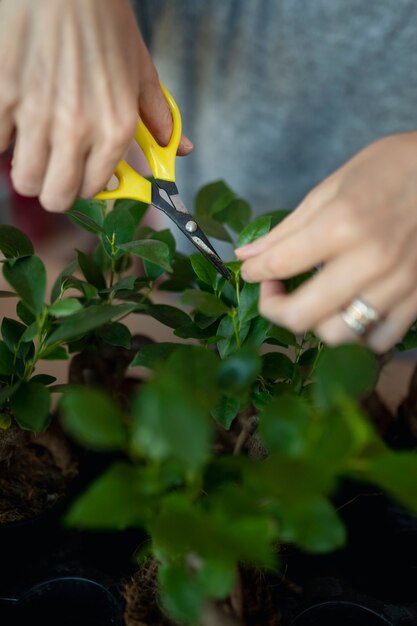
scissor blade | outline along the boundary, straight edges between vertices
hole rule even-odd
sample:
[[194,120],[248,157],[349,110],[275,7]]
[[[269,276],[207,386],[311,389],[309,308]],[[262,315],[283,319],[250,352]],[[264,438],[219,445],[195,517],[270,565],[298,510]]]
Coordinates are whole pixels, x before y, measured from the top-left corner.
[[[177,226],[193,244],[212,264],[224,278],[230,279],[231,274],[192,215],[188,211],[178,193],[175,183],[168,183],[169,187],[169,192],[166,188],[166,184],[161,188],[158,183],[153,185],[152,198],[152,204],[164,212]],[[171,194],[171,191],[177,192]]]

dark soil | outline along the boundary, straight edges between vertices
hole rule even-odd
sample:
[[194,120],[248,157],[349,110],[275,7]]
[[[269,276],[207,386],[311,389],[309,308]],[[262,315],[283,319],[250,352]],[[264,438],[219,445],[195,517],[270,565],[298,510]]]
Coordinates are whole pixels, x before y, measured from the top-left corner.
[[0,432],[0,524],[7,524],[34,518],[52,508],[63,498],[69,483],[77,473],[77,465],[72,448],[58,427],[54,426],[46,433],[36,434],[21,430],[14,425],[8,429]]

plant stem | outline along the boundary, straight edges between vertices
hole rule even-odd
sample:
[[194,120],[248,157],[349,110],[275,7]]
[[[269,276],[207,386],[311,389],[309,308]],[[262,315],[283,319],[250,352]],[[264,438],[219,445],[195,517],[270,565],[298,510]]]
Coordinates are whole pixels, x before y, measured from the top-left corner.
[[236,343],[239,349],[241,347],[240,336],[239,332],[240,330],[239,326],[237,322],[237,309],[233,309],[233,311],[230,315],[232,321]]

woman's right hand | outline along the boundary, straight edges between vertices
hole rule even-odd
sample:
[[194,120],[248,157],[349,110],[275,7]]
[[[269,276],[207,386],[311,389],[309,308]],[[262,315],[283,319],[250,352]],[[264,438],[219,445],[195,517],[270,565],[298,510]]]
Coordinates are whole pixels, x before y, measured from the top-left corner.
[[[11,176],[15,189],[24,196],[39,196],[41,204],[48,210],[58,212],[66,210],[78,195],[91,197],[104,188],[133,138],[139,114],[160,144],[168,143],[172,128],[171,114],[162,93],[157,72],[139,31],[129,0],[4,0],[0,0],[0,152],[5,151],[15,137]],[[183,136],[178,153],[184,155],[192,151],[192,143]]]

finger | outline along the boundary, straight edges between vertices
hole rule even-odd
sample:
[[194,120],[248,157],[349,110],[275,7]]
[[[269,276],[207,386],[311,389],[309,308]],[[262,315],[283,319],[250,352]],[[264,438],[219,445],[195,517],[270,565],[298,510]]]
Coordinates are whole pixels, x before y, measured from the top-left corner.
[[[409,250],[410,254],[407,257],[407,266],[402,264],[387,276],[368,286],[362,293],[357,293],[355,297],[358,297],[375,310],[382,321],[391,315],[391,311],[395,310],[399,302],[403,302],[414,289],[417,260],[415,250]],[[355,340],[357,337],[350,327],[346,323],[339,312],[337,312],[313,329],[328,345],[335,345]]]
[[52,212],[63,212],[71,206],[75,199],[80,188],[85,159],[85,155],[81,150],[81,145],[77,142],[62,141],[54,143],[51,152],[44,181],[40,195],[40,202],[45,209]]
[[6,114],[2,114],[0,104],[0,153],[5,152],[10,145],[11,145],[14,132],[14,123],[11,115]]
[[338,179],[336,175],[332,175],[317,187],[313,189],[293,211],[280,223],[266,235],[249,244],[236,249],[235,252],[237,257],[242,260],[247,259],[263,251],[272,244],[277,242],[303,228],[320,210],[333,200],[337,192],[338,186]]
[[[12,166],[11,177],[16,191],[22,195],[34,197],[39,195],[41,191],[49,157],[49,120],[47,114],[38,111],[35,123],[33,114],[26,106],[23,110],[19,112],[17,124],[17,133]],[[29,103],[32,108],[33,103]]]
[[369,335],[367,343],[370,348],[378,353],[384,353],[393,347],[396,343],[400,341],[417,317],[417,290],[414,290],[408,297],[398,304],[380,324],[376,326],[375,330]]
[[[142,85],[139,103],[139,113],[144,123],[160,145],[164,146],[168,144],[172,134],[173,123],[170,109],[163,94],[158,78],[153,77],[151,80]],[[187,156],[193,149],[193,143],[184,135],[182,135],[177,152],[179,156]]]
[[109,120],[107,124],[101,130],[99,136],[96,132],[96,137],[86,159],[80,191],[81,197],[92,197],[99,192],[103,190],[113,174],[119,161],[123,158],[132,140],[137,125],[138,117],[133,108],[129,112],[125,113],[118,119]]
[[290,294],[274,296],[264,301],[261,294],[259,305],[260,311],[265,317],[298,333],[316,328],[319,324],[333,315],[337,314],[359,295],[366,296],[368,287],[381,279],[390,272],[393,265],[387,254],[385,259],[381,259],[375,252],[371,245],[360,246],[328,263],[322,270],[318,272]]
[[[267,248],[255,256],[247,259],[242,265],[241,272],[243,279],[249,282],[259,282],[276,278],[281,279],[289,278],[312,268],[333,258],[336,254],[340,254],[352,241],[345,236],[341,227],[337,207],[333,202],[323,207],[317,217],[312,217],[304,227],[290,234],[279,241],[271,241]],[[325,234],[331,232],[331,236]]]

